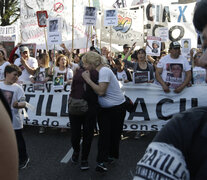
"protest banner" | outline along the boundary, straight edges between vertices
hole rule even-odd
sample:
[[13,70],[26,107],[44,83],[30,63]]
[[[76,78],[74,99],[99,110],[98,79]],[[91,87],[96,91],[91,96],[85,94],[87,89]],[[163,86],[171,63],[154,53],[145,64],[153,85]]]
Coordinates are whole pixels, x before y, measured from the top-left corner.
[[[85,48],[86,40],[88,35],[86,29],[86,28],[83,24],[83,18],[76,18],[72,26],[72,10],[70,10],[72,6],[72,1],[65,1],[61,0],[57,1],[51,0],[45,1],[41,1],[41,3],[38,1],[21,0],[21,9],[20,22],[21,20],[20,29],[21,33],[22,43],[35,43],[39,46],[45,48],[45,44],[44,35],[44,28],[39,28],[36,15],[36,12],[43,9],[48,12],[48,17],[51,18],[61,17],[62,19],[61,31],[62,35],[62,40],[68,48],[72,46],[72,28],[74,28],[74,48]],[[75,0],[73,5],[74,7],[74,17],[83,17],[84,11],[84,7],[88,5],[88,1],[80,0],[79,1]],[[53,45],[49,45],[48,48],[53,50]]]
[[[135,10],[137,11],[127,9],[127,10],[122,9],[118,9],[118,24],[119,25],[111,27],[112,31],[110,31],[110,28],[104,26],[104,23],[102,23],[101,30],[101,40],[109,43],[110,39],[109,41],[110,33],[112,37],[111,38],[112,43],[121,45],[128,44],[132,45],[135,41],[138,47],[139,46],[143,46],[144,41],[143,32],[143,9],[141,8],[139,9]],[[103,17],[102,20],[104,19]]]
[[[135,131],[139,130],[146,131],[159,131],[171,118],[173,114],[184,111],[192,107],[201,106],[206,106],[207,104],[205,98],[207,89],[207,85],[193,85],[192,87],[186,88],[180,93],[176,94],[172,91],[169,93],[164,93],[163,89],[158,85],[150,83],[135,84],[131,83],[125,83],[119,82],[122,90],[124,94],[128,96],[134,103],[136,108],[134,112],[129,113],[127,112],[125,119],[124,126],[124,130]],[[70,124],[68,116],[68,99],[70,92],[70,85],[66,84],[64,86],[64,90],[56,92],[52,85],[52,81],[45,84],[45,89],[41,91],[34,91],[33,84],[23,84],[23,88],[25,92],[27,102],[37,109],[33,110],[29,109],[27,111],[29,117],[24,119],[24,124],[29,125],[42,125],[50,127],[70,127]]]

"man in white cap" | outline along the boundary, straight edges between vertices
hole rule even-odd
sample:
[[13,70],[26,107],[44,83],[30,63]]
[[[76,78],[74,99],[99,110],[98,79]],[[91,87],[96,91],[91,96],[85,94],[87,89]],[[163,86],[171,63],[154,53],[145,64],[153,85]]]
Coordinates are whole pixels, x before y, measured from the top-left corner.
[[32,72],[32,70],[36,69],[38,66],[37,60],[35,58],[31,57],[30,56],[29,50],[27,46],[21,46],[20,49],[20,54],[21,56],[15,60],[14,64],[18,66],[22,69],[22,74],[19,78],[19,82],[21,83],[22,82],[26,82],[30,81],[30,76]]
[[191,66],[190,66],[188,61],[184,56],[180,55],[180,46],[179,42],[174,41],[176,42],[171,42],[169,48],[169,54],[165,56],[161,59],[157,65],[156,74],[156,78],[158,82],[159,82],[163,89],[166,93],[170,92],[170,89],[173,89],[175,93],[180,93],[189,83],[191,79]]

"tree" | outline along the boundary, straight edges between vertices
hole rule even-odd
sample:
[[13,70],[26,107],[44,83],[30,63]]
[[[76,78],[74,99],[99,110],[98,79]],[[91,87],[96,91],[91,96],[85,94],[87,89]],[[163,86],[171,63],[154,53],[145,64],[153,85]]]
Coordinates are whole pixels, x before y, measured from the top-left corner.
[[11,25],[12,24],[19,18],[20,14],[20,4],[19,0],[0,0],[0,14],[1,22],[1,26]]

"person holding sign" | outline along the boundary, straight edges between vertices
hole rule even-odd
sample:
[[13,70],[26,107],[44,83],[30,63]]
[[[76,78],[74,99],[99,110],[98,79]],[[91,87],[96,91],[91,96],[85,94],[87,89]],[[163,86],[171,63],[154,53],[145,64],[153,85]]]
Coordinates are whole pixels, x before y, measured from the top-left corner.
[[135,62],[131,62],[125,59],[125,60],[122,61],[125,63],[125,67],[132,68],[134,72],[134,76],[133,78],[135,83],[143,83],[147,82],[152,83],[154,80],[154,69],[152,65],[147,62],[146,57],[146,51],[144,49],[140,49],[137,51],[135,51],[136,57],[137,58]]
[[73,76],[73,72],[71,68],[69,68],[69,66],[71,63],[68,57],[62,54],[60,55],[59,55],[57,59],[55,68],[54,69],[54,78],[57,77],[63,76],[63,80],[67,82],[69,85],[72,81]]

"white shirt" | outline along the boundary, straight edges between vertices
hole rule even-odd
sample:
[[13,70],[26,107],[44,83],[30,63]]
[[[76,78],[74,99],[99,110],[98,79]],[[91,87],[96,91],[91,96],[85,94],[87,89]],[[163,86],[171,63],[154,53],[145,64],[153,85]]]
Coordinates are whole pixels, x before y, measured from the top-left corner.
[[125,98],[121,90],[117,79],[113,72],[107,67],[102,67],[99,72],[99,83],[104,82],[110,83],[108,85],[108,87],[104,96],[100,96],[98,97],[100,106],[106,108],[112,107],[118,105],[119,105],[125,102]]
[[[22,70],[22,74],[19,78],[19,82],[30,82],[30,78],[31,76],[28,72],[22,65],[20,60],[22,59],[18,58],[17,58],[14,63],[15,65],[19,66]],[[36,59],[32,57],[29,57],[27,61],[27,63],[29,67],[37,69],[36,68],[38,67],[38,63]]]
[[127,80],[127,75],[125,71],[123,70],[122,72],[118,72],[117,70],[117,79],[120,80]]
[[191,70],[191,66],[190,66],[188,61],[185,57],[181,55],[176,59],[171,58],[170,54],[169,54],[160,59],[160,60],[157,65],[158,68],[162,68],[163,70],[161,76],[164,82],[168,83],[170,88],[172,88],[174,89],[178,87],[184,82],[185,78],[185,72]]
[[22,129],[23,127],[23,117],[21,113],[22,111],[22,109],[13,108],[13,104],[15,101],[24,102],[25,100],[25,95],[23,90],[21,86],[15,83],[11,85],[7,85],[3,83],[5,82],[0,82],[0,88],[2,91],[7,101],[11,108],[13,118],[12,121],[13,125],[13,129]]
[[0,67],[0,81],[3,81],[5,79],[4,74],[5,67],[8,65],[10,65],[10,63],[6,61],[6,62],[3,63]]
[[68,68],[65,68],[63,71],[58,68],[60,67],[55,66],[54,71],[54,78],[58,76],[62,75],[66,78],[64,78],[65,81],[69,80],[73,78],[73,73],[72,69]]

